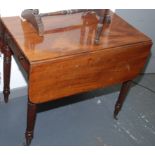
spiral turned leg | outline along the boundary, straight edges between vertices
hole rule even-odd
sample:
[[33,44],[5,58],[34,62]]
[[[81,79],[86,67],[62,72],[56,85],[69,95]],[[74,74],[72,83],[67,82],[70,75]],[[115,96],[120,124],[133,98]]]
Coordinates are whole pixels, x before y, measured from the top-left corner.
[[104,18],[106,18],[104,16],[100,16],[99,18],[99,22],[98,22],[96,31],[95,40],[95,44],[99,44],[100,37],[103,29]]

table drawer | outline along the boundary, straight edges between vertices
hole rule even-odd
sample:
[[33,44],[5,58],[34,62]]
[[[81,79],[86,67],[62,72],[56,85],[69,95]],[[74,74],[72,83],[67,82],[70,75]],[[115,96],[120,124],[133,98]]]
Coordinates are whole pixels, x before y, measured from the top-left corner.
[[20,63],[26,72],[28,73],[30,64],[29,63],[25,56],[24,56],[22,52],[18,47],[11,36],[7,33],[5,33],[5,41],[8,45],[12,51],[15,57]]

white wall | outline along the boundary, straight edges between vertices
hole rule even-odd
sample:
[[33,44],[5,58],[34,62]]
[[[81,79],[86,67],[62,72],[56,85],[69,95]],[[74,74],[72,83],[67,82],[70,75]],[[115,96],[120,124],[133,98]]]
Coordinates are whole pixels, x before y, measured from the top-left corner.
[[[12,89],[21,87],[25,87],[27,84],[22,74],[21,73],[21,72],[18,67],[13,57],[12,61],[11,72],[12,73],[14,74],[11,74],[10,87]],[[3,56],[1,56],[0,61],[0,74],[1,78],[0,83],[0,92],[2,91],[3,87]]]

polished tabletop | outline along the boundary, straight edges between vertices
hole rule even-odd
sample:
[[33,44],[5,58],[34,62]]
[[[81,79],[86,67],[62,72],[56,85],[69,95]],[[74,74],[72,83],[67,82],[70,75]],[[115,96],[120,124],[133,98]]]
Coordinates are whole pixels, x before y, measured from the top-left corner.
[[94,14],[89,14],[85,17],[82,16],[82,13],[78,13],[73,15],[68,15],[48,17],[43,17],[43,21],[45,28],[45,33],[43,37],[40,37],[30,23],[23,21],[20,17],[14,16],[16,17],[3,17],[2,20],[3,23],[10,33],[11,36],[17,44],[29,62],[31,63],[39,61],[45,61],[51,59],[56,59],[61,57],[73,55],[82,53],[87,52],[92,52],[105,49],[128,45],[136,43],[143,42],[150,40],[149,38],[134,28],[118,16],[115,14],[111,13],[112,20],[110,25],[104,24],[102,35],[101,35],[99,44],[97,45],[94,44],[94,40],[95,36],[96,28],[98,21],[98,17]]

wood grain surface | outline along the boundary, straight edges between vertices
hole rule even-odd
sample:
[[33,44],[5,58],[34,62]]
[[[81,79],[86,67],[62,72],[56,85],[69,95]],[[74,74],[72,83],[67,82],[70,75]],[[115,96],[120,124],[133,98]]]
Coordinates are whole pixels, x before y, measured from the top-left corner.
[[139,44],[103,50],[95,52],[80,54],[75,56],[65,57],[58,59],[54,61],[50,61],[39,63],[35,63],[32,67],[30,72],[29,83],[29,98],[31,102],[36,103],[46,102],[46,101],[60,98],[66,96],[88,91],[118,83],[121,83],[125,81],[130,80],[137,76],[143,68],[151,46],[151,42],[149,45],[148,43],[144,44],[139,43]]

